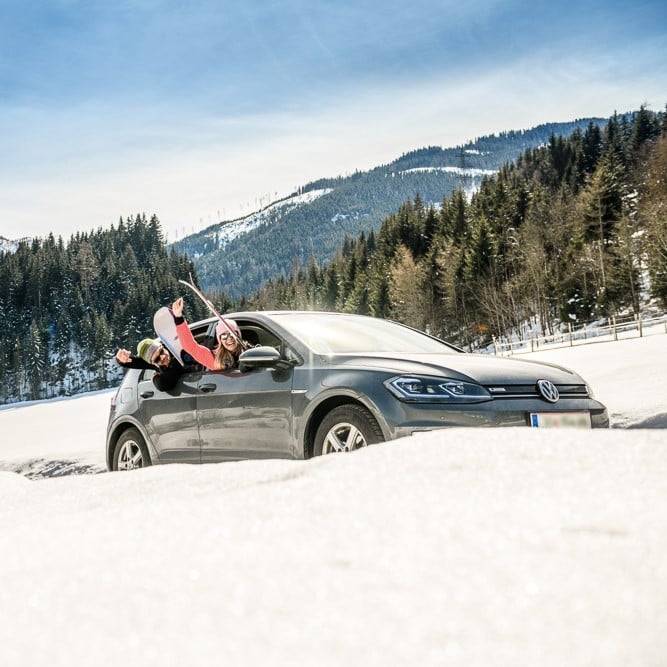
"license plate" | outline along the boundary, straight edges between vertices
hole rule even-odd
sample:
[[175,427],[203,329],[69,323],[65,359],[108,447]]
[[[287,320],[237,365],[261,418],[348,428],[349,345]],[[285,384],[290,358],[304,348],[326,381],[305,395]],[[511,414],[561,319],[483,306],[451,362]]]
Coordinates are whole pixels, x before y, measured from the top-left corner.
[[564,412],[560,413],[530,413],[530,423],[531,427],[548,428],[591,428],[591,422],[590,413],[586,412]]

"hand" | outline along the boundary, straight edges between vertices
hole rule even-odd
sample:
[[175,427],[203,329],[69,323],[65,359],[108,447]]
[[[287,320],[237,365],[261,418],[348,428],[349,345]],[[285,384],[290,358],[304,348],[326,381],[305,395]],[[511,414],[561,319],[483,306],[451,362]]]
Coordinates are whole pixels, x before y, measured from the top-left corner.
[[184,302],[182,297],[179,297],[172,305],[172,312],[175,317],[182,317],[183,311]]
[[123,364],[131,362],[131,354],[129,350],[123,349],[119,349],[116,354],[115,358],[117,362]]

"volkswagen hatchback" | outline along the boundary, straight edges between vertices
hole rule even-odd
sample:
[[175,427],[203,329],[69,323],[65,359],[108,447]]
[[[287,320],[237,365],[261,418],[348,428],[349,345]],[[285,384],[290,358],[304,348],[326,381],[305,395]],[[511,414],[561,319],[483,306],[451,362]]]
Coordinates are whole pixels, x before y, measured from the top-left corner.
[[[106,460],[110,470],[128,469],[163,463],[202,463],[254,458],[305,458],[335,452],[343,452],[423,431],[453,427],[555,427],[608,428],[608,413],[581,377],[569,369],[546,363],[466,353],[434,337],[395,322],[360,315],[320,312],[279,311],[275,312],[243,312],[226,315],[237,322],[245,339],[255,346],[242,354],[240,371],[194,370],[183,374],[174,390],[159,392],[151,381],[153,371],[128,370],[112,402],[106,438]],[[199,342],[214,341],[215,317],[190,325]]]

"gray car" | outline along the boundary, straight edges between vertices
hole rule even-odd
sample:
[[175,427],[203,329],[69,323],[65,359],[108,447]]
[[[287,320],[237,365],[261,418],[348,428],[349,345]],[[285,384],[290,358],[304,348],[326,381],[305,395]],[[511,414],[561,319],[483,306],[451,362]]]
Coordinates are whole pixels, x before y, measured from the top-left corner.
[[[608,428],[608,413],[579,375],[557,365],[468,353],[408,326],[376,318],[340,313],[281,311],[232,313],[228,316],[237,322],[244,338],[256,346],[241,354],[241,370],[229,372],[200,370],[184,373],[173,391],[159,392],[151,381],[153,371],[129,369],[112,402],[106,441],[106,460],[111,471],[171,462],[204,463],[253,458],[307,458],[322,454],[346,451],[419,432],[450,427],[565,427]],[[191,325],[196,340],[214,340],[215,317]]]

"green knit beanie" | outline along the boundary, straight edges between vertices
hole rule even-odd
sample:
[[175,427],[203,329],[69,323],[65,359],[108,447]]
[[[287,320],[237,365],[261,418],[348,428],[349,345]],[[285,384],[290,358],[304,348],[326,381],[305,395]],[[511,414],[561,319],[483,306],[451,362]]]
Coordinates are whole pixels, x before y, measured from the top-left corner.
[[147,338],[140,341],[137,346],[137,352],[138,356],[148,363],[153,363],[152,359],[160,346],[160,341],[148,338]]

